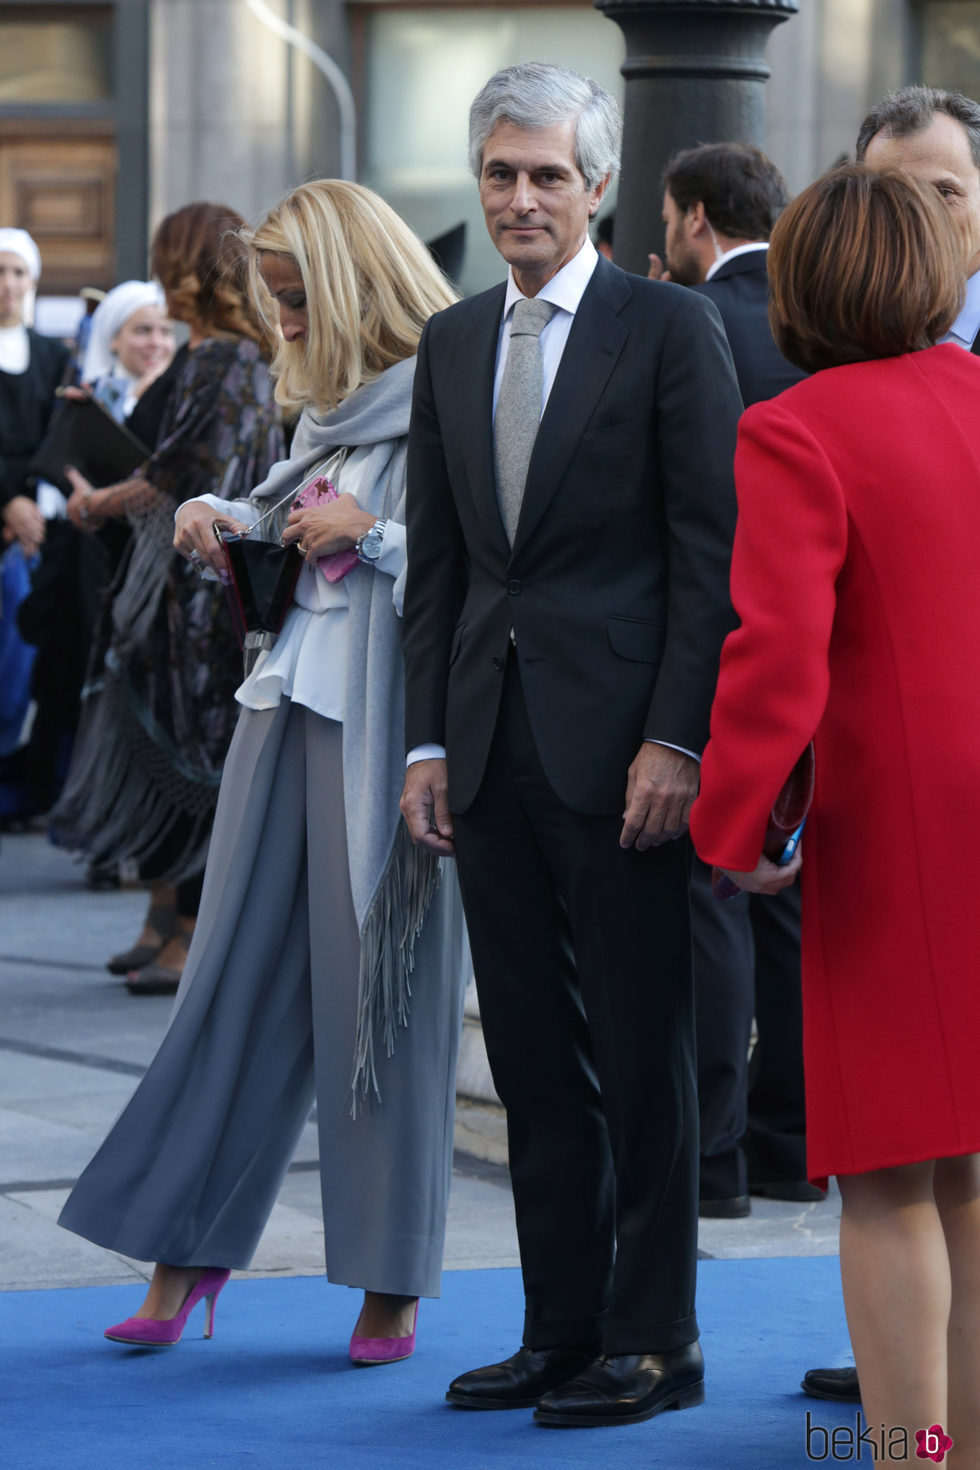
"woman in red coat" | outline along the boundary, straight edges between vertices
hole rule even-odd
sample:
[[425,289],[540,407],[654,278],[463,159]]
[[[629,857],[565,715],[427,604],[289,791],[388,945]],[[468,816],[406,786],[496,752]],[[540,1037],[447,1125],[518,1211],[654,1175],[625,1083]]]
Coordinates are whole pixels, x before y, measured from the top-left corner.
[[731,589],[741,625],[726,641],[691,831],[699,854],[751,891],[773,892],[793,879],[800,857],[783,870],[760,856],[770,808],[791,767],[811,737],[816,749],[816,792],[802,847],[804,1032],[810,1178],[837,1174],[842,1196],[841,1267],[845,1301],[868,1423],[916,1460],[916,1432],[940,1424],[955,1440],[954,1465],[980,1467],[980,926],[973,854],[980,810],[980,362],[955,344],[934,345],[955,319],[962,294],[962,249],[937,194],[906,176],[849,167],[823,177],[789,207],[774,231],[769,258],[773,326],[782,352],[814,376],[743,415],[735,464],[739,509]]

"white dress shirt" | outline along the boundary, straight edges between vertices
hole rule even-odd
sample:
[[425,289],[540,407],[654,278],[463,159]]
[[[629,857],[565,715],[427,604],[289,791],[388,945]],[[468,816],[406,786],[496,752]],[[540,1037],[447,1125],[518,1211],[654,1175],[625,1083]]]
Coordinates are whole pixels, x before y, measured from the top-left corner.
[[26,326],[18,324],[12,327],[0,328],[0,370],[12,376],[18,376],[27,371],[30,359],[30,349]]
[[705,282],[709,282],[724,263],[738,256],[752,252],[763,251],[768,251],[769,243],[765,241],[751,242],[734,247],[720,254],[708,269],[705,275]]
[[980,329],[980,271],[967,278],[964,305],[949,331],[940,341],[945,342],[955,342],[969,351]]
[[[599,255],[587,237],[581,249],[537,294],[535,299],[552,303],[558,308],[540,334],[543,369],[542,413],[549,397],[576,312],[596,266]],[[508,273],[503,315],[500,324],[493,390],[492,409],[495,414],[508,353],[514,306],[524,295],[516,283],[512,267]]]

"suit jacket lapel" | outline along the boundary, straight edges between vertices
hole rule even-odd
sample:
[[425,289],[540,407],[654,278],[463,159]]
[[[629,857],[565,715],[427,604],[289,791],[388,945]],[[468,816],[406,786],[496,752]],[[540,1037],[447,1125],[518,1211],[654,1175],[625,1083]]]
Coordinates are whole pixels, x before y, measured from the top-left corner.
[[475,506],[489,534],[500,543],[500,548],[505,557],[509,557],[510,551],[497,500],[492,435],[492,397],[499,329],[506,287],[502,285],[487,293],[466,329],[466,336],[461,345],[460,361],[467,365],[461,372],[458,386],[459,424],[471,427],[461,446]]
[[526,488],[514,544],[514,555],[526,543],[557,491],[576,450],[579,441],[624,346],[628,333],[618,314],[632,294],[626,274],[610,266],[601,258],[578,307],[538,432],[530,462]]

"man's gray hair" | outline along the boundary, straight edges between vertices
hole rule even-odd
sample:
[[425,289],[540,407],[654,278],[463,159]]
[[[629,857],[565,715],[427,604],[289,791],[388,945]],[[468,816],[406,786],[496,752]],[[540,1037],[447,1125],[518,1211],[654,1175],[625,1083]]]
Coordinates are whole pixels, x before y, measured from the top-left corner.
[[532,62],[501,69],[489,80],[471,105],[469,127],[469,165],[475,177],[480,178],[485,145],[497,124],[503,119],[524,130],[541,130],[572,120],[576,121],[574,160],[584,179],[586,188],[590,193],[606,175],[615,176],[619,166],[622,126],[619,107],[613,97],[590,78],[558,65]]
[[859,130],[856,148],[857,162],[863,162],[867,148],[873,137],[880,133],[889,138],[903,138],[928,127],[937,113],[944,113],[962,125],[967,136],[974,164],[980,169],[980,105],[960,92],[943,90],[920,85],[913,85],[891,93],[866,116]]

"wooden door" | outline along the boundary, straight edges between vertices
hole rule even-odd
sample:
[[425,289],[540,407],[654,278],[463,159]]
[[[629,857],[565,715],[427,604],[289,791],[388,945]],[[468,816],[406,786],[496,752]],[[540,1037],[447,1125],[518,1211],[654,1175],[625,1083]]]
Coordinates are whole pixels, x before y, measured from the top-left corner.
[[53,127],[25,120],[0,121],[0,224],[25,228],[36,241],[43,260],[41,289],[44,294],[75,294],[84,284],[109,289],[115,284],[115,201],[117,150],[112,124],[83,124],[61,121]]

